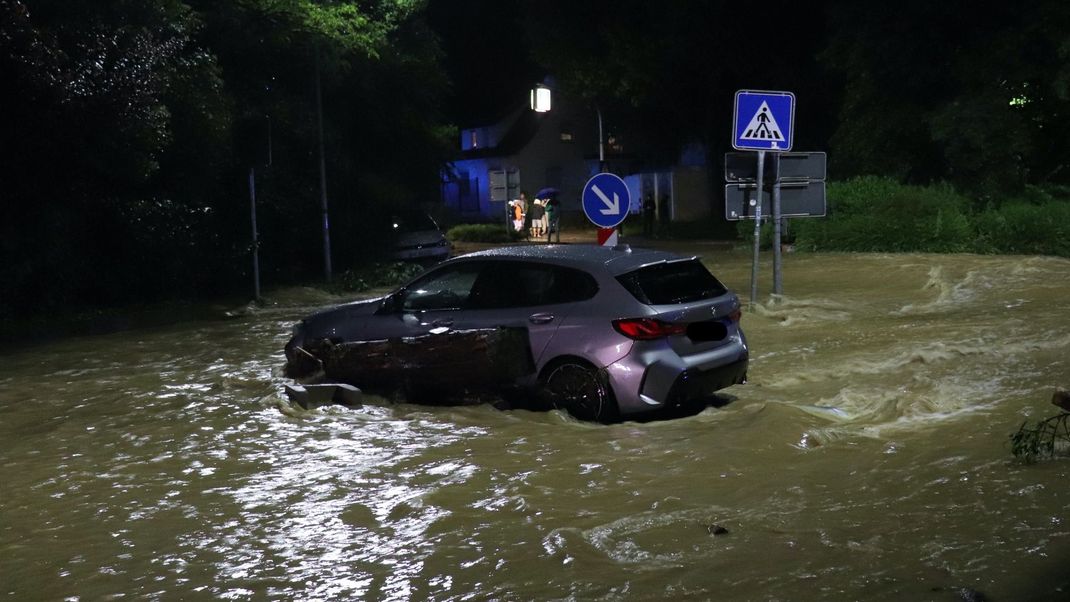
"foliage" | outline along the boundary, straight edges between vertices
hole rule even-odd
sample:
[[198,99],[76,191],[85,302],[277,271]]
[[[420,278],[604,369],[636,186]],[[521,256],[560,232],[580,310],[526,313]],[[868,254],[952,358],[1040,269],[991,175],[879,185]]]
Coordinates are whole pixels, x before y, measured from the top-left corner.
[[347,270],[336,276],[326,289],[336,294],[358,292],[363,292],[375,288],[391,288],[399,286],[407,282],[423,271],[422,267],[416,263],[398,262],[390,263],[374,263],[358,268]]
[[1070,200],[1050,200],[1037,203],[1017,198],[998,207],[993,206],[978,214],[974,219],[976,234],[976,251],[986,253],[1046,254],[1070,257]]
[[1070,123],[1061,117],[1070,107],[1066,86],[1068,70],[1067,32],[1070,27],[1070,5],[1045,2],[1021,6],[994,4],[972,9],[962,2],[933,3],[922,0],[908,0],[874,6],[845,2],[831,3],[828,10],[829,38],[822,60],[832,74],[842,78],[844,95],[838,122],[831,137],[830,169],[842,176],[876,172],[914,182],[945,180],[985,201],[1020,188],[1023,182],[1067,181],[1065,158],[1070,150]]
[[447,238],[452,241],[495,243],[505,243],[514,242],[522,239],[522,234],[506,228],[504,224],[460,224],[449,229],[446,234]]
[[959,252],[970,250],[973,238],[969,216],[970,201],[945,185],[923,187],[898,184],[889,178],[863,177],[840,183],[833,182],[828,185],[829,216],[824,219],[799,219],[792,222],[796,245],[801,249],[810,250],[903,252],[908,251]]
[[[715,239],[720,240],[730,239],[735,237],[734,225],[721,219],[705,219],[701,220],[669,222],[656,225],[656,236],[661,237],[685,240]],[[626,221],[627,233],[642,232],[642,216],[633,216]]]
[[1051,458],[1059,454],[1066,454],[1070,449],[1070,413],[1064,412],[1040,421],[1035,425],[1030,426],[1027,422],[1022,424],[1018,431],[1010,435],[1012,453],[1017,460],[1030,464],[1042,459]]
[[397,207],[436,198],[438,168],[446,154],[448,127],[436,105],[436,95],[448,85],[437,68],[440,50],[421,17],[423,2],[411,0],[356,2],[297,0],[244,0],[222,3],[205,0],[120,0],[110,3],[0,0],[0,107],[10,128],[0,148],[0,171],[8,217],[0,223],[0,278],[17,294],[0,296],[0,319],[88,307],[223,294],[246,285],[250,270],[249,173],[255,167],[261,263],[265,285],[306,279],[322,265],[314,92],[315,50],[321,54],[327,179],[336,266],[342,269],[366,261],[383,247],[383,224]]
[[[751,248],[754,240],[754,220],[741,220],[736,223],[736,233],[738,238],[746,248]],[[759,241],[760,248],[767,249],[772,247],[774,235],[774,229],[771,220],[764,219],[759,228]],[[790,239],[786,232],[782,232],[782,243],[790,242]]]
[[[1070,256],[1070,202],[1061,188],[1028,188],[1025,195],[999,203],[991,202],[983,209],[976,210],[977,203],[957,193],[949,185],[915,186],[901,184],[889,178],[864,177],[828,184],[829,215],[824,218],[790,220],[795,245],[801,250],[899,252],[903,251],[1044,254]],[[739,227],[744,240],[752,240],[753,223],[747,222]],[[768,245],[772,227],[763,223],[762,245]]]

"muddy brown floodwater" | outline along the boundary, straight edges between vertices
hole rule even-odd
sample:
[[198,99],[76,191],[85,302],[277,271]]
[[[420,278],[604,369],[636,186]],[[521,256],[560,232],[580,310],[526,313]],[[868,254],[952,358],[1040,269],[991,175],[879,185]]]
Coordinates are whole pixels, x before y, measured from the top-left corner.
[[[302,289],[277,292],[272,305],[232,320],[195,322],[38,345],[0,357],[0,596],[13,600],[202,599],[351,600],[662,600],[960,600],[969,589],[993,600],[1070,600],[1070,459],[1025,466],[1012,461],[1007,437],[1023,422],[1058,413],[1049,401],[1053,388],[1070,386],[1070,260],[1040,257],[798,254],[785,257],[785,298],[751,308],[742,319],[752,347],[750,383],[724,390],[726,404],[676,419],[605,426],[578,422],[559,412],[497,411],[487,406],[421,407],[372,398],[359,408],[335,406],[306,411],[290,406],[282,395],[282,348],[293,322],[317,307],[343,300]],[[744,296],[749,289],[749,257],[696,246],[716,274]],[[762,266],[763,291],[771,270]]]

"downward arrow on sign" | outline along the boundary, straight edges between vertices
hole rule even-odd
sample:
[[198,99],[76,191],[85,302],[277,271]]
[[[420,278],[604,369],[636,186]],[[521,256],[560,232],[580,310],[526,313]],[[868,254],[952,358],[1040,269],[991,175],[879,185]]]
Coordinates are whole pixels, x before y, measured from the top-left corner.
[[597,185],[593,185],[591,189],[603,202],[606,206],[606,208],[600,210],[601,214],[606,215],[620,215],[619,195],[614,192],[612,201],[599,189]]

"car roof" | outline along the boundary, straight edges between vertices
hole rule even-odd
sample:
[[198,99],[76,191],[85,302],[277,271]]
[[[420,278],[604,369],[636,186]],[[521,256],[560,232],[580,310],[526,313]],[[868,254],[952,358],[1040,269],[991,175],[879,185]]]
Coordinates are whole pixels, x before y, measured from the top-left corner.
[[476,259],[514,259],[529,260],[581,268],[590,271],[607,271],[614,276],[624,274],[645,266],[659,263],[694,260],[696,256],[684,256],[664,251],[631,247],[624,245],[609,247],[590,244],[550,244],[546,245],[520,245],[499,247],[460,256],[450,261],[464,261]]

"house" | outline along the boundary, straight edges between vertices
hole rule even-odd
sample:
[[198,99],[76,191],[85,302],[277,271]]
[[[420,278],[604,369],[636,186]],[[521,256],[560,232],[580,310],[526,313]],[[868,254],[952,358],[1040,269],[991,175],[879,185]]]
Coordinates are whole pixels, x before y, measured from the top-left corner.
[[[463,129],[460,133],[459,157],[444,168],[441,191],[443,204],[466,221],[507,221],[507,202],[518,197],[522,190],[531,201],[539,190],[549,187],[559,189],[558,199],[564,212],[582,212],[581,193],[588,179],[600,171],[598,113],[591,108],[555,94],[552,110],[536,113],[527,103],[513,107],[506,115],[487,124]],[[688,221],[709,218],[713,213],[713,203],[721,200],[712,194],[702,148],[686,148],[677,165],[660,169],[644,169],[618,135],[606,133],[604,149],[605,170],[622,176],[631,191],[631,213],[639,213],[641,198],[648,196],[657,202],[659,221]]]

